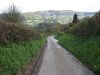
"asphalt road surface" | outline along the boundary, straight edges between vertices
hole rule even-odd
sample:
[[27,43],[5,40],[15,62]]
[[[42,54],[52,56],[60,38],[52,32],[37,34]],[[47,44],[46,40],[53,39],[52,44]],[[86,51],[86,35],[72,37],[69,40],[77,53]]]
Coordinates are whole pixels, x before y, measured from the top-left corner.
[[46,49],[43,57],[43,61],[41,65],[40,72],[39,70],[38,75],[95,75],[81,63],[69,52],[60,46],[57,42],[57,40],[52,37],[54,36],[49,36],[47,40],[48,40]]

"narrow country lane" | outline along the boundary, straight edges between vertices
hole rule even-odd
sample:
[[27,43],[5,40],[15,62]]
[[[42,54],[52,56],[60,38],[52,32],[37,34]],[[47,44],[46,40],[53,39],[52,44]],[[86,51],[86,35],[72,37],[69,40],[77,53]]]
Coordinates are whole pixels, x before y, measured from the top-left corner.
[[49,36],[47,40],[48,40],[47,46],[45,51],[42,64],[39,73],[38,71],[38,75],[95,75],[93,73],[82,64],[69,52],[63,48],[58,44],[56,39],[53,38],[53,36]]

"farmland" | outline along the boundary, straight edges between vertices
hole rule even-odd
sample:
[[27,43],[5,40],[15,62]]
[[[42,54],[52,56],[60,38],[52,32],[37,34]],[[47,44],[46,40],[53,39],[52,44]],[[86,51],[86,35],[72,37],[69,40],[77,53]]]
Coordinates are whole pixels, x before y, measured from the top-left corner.
[[95,12],[78,12],[70,10],[63,10],[59,11],[55,10],[50,10],[46,11],[42,11],[34,12],[29,12],[23,13],[23,14],[26,19],[25,23],[29,25],[35,26],[36,25],[42,22],[54,23],[58,23],[65,24],[71,22],[73,18],[74,13],[78,13],[79,19],[81,19],[86,16],[90,16],[94,15]]

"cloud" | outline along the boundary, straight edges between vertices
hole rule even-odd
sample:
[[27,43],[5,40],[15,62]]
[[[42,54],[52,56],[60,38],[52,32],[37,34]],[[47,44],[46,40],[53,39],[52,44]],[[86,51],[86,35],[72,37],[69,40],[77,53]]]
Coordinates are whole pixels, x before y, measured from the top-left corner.
[[98,11],[100,6],[100,0],[0,0],[1,5],[0,3],[0,9],[2,9],[12,4],[13,2],[15,4],[22,9],[23,12],[34,11],[49,10],[68,10],[83,11]]

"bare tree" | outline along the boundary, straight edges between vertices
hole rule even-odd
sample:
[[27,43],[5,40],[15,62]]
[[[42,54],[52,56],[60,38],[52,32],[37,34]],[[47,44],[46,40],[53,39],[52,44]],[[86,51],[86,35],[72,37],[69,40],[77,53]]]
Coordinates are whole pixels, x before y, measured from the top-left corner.
[[4,21],[11,22],[19,23],[22,22],[24,18],[20,11],[15,5],[11,5],[7,10],[2,13],[1,17]]

